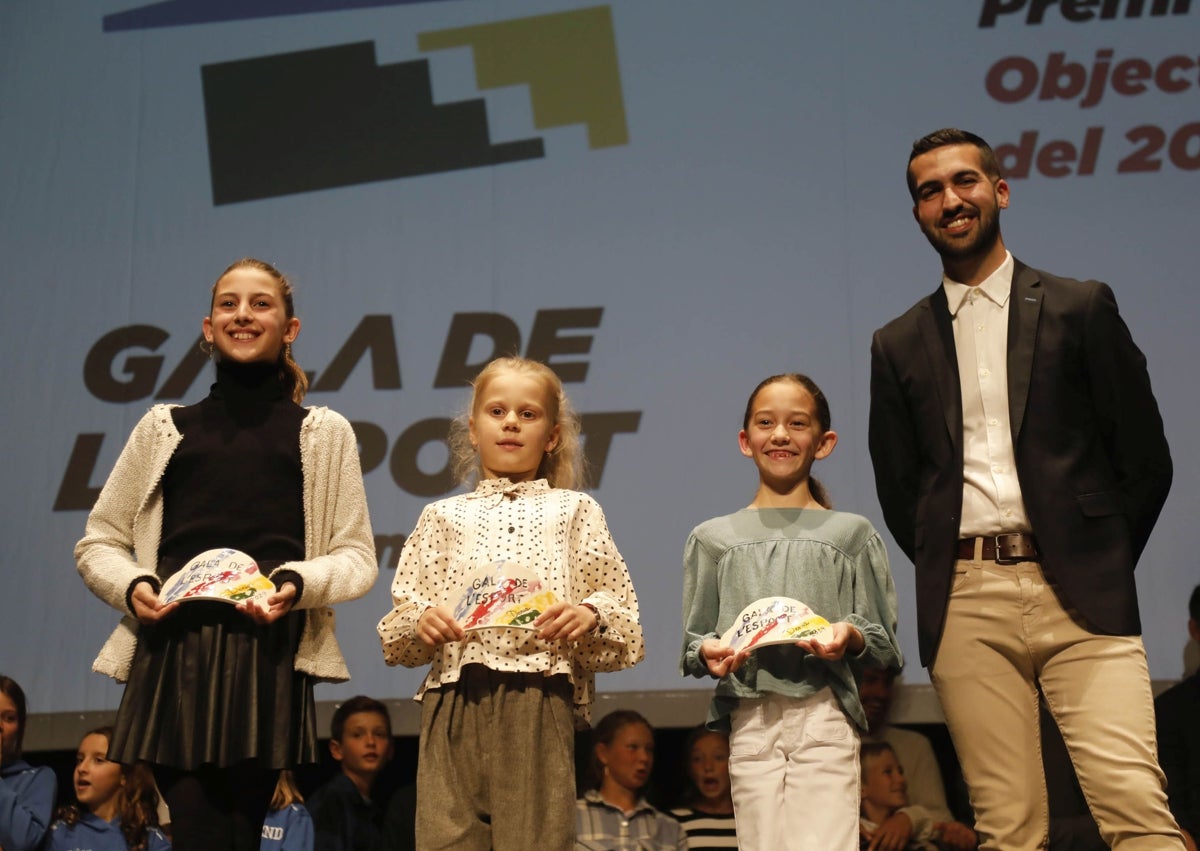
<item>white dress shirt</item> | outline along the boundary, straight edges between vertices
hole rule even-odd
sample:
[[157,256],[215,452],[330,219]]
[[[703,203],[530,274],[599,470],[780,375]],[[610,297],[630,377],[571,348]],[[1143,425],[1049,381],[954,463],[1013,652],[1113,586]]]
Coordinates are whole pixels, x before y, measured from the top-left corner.
[[1013,256],[1009,252],[1001,266],[978,286],[968,286],[943,277],[943,285],[952,319],[963,407],[964,482],[960,532],[960,538],[1031,531],[1018,480],[1010,423],[1007,372],[1009,302],[1014,268]]

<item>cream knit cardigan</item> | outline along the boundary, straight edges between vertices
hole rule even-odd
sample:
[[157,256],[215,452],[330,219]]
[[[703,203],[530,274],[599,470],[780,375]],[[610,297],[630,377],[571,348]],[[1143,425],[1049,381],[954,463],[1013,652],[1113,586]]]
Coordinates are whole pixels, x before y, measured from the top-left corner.
[[[275,570],[292,570],[303,578],[303,592],[295,608],[305,610],[305,625],[295,659],[295,669],[325,681],[346,681],[350,676],[334,633],[335,621],[331,605],[359,597],[371,590],[378,571],[355,435],[347,419],[326,407],[311,407],[300,428],[305,538],[305,561],[283,563]],[[74,551],[79,573],[94,594],[125,615],[94,661],[92,669],[122,682],[127,680],[137,640],[138,623],[128,606],[128,594],[135,583],[146,579],[159,588],[156,570],[163,511],[162,475],[182,438],[170,416],[171,405],[155,405],[136,425],[89,516],[84,534]]]

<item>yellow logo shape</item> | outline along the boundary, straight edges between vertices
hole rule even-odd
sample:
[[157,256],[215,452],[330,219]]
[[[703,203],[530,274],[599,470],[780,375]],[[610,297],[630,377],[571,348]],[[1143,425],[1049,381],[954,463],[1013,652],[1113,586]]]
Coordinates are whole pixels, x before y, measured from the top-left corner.
[[628,133],[610,9],[606,5],[576,10],[418,34],[418,48],[425,51],[471,46],[473,53],[477,85],[481,90],[525,83],[529,86],[534,124],[539,129],[582,123],[587,126],[590,149],[628,144]]

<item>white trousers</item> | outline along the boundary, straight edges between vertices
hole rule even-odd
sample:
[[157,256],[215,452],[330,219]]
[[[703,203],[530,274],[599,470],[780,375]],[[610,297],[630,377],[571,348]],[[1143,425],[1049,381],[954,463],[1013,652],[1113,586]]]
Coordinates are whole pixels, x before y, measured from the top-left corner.
[[778,851],[782,849],[836,851],[856,851],[859,846],[860,775],[858,733],[844,713],[829,688],[803,699],[775,695],[742,700],[731,716],[729,769],[739,844],[741,851]]

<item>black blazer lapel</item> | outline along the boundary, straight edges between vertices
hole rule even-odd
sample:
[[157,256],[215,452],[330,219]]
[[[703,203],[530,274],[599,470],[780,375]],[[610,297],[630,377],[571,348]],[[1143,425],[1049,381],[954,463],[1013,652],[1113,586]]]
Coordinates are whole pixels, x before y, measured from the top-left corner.
[[950,314],[944,289],[939,286],[926,303],[927,309],[920,314],[920,334],[942,404],[947,431],[955,448],[960,449],[962,426],[961,390],[958,373],[958,366]]
[[1009,308],[1007,372],[1011,436],[1015,446],[1019,436],[1027,403],[1033,365],[1038,323],[1042,305],[1043,292],[1038,274],[1020,262],[1015,261]]

